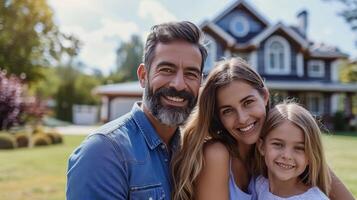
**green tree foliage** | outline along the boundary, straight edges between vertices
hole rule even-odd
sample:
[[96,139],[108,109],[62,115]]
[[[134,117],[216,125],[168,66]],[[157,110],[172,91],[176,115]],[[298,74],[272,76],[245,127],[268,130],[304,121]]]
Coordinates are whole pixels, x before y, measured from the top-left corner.
[[53,11],[48,5],[46,0],[0,0],[0,67],[7,70],[11,74],[20,75],[31,83],[46,76],[40,68],[48,66],[59,60],[65,55],[72,57],[77,55],[80,45],[80,41],[73,36],[62,33],[53,21]]
[[341,66],[340,76],[341,82],[346,83],[357,83],[357,61],[355,62],[351,62],[347,60],[346,60],[342,62],[340,68]]
[[143,44],[141,38],[137,35],[132,35],[130,41],[121,43],[116,52],[116,56],[117,56],[116,60],[117,66],[117,70],[109,75],[107,82],[121,82],[132,81],[137,80],[137,76],[136,72],[138,65],[142,62],[143,50]]
[[85,74],[75,67],[71,65],[63,66],[57,68],[57,73],[59,77],[62,77],[62,79],[55,97],[56,102],[57,102],[55,110],[57,118],[63,120],[72,122],[72,108],[74,104],[81,104],[94,105],[99,103],[99,99],[92,94],[92,90],[101,83],[101,77],[94,76]]

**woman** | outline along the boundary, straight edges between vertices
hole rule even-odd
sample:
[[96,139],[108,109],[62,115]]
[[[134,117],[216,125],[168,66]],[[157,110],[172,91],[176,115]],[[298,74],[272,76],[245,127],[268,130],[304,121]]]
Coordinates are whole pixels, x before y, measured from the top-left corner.
[[[194,111],[183,130],[182,148],[176,155],[172,163],[174,190],[172,200],[204,199],[206,200],[215,199],[223,200],[228,199],[255,199],[254,179],[256,175],[254,155],[255,144],[258,139],[269,108],[269,92],[261,77],[242,60],[233,58],[219,63],[210,73],[200,93],[198,104],[198,108]],[[332,182],[331,199],[353,199],[352,195],[332,172]]]

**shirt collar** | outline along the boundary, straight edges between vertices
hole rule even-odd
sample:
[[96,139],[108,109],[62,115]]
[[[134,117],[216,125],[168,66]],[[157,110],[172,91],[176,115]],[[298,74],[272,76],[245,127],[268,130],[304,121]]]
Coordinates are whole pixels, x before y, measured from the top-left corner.
[[[140,130],[140,131],[145,139],[146,142],[151,150],[155,149],[157,147],[161,144],[165,144],[164,143],[158,135],[156,131],[145,114],[140,107],[142,102],[136,102],[133,107],[131,111],[132,114],[134,119]],[[180,140],[180,136],[178,128],[170,142],[171,147],[176,149]]]

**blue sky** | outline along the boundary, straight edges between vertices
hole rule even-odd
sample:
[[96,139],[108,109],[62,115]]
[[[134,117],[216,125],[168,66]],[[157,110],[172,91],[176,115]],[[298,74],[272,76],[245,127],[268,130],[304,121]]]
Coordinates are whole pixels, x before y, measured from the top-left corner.
[[[115,51],[121,41],[128,40],[132,34],[139,34],[144,40],[151,26],[158,23],[175,20],[188,20],[198,24],[206,20],[211,20],[226,8],[235,2],[235,0],[164,0],[48,0],[50,5],[55,10],[55,20],[63,32],[75,35],[84,43],[78,58],[88,66],[100,69],[102,72],[107,73],[115,67]],[[338,11],[344,7],[336,2],[326,2],[322,0],[245,0],[251,5],[264,17],[273,25],[279,21],[287,25],[296,24],[296,14],[303,9],[307,9],[309,13],[308,37],[314,41],[336,46],[353,57],[357,57],[357,50],[354,45],[354,41],[357,37],[356,33],[353,33],[349,26],[341,17],[337,16]]]

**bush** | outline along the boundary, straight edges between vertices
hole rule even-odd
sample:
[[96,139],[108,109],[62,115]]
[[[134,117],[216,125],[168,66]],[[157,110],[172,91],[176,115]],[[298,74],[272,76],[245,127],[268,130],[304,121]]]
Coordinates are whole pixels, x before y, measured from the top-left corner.
[[16,133],[15,136],[18,147],[28,147],[29,145],[30,138],[29,138],[28,134],[19,132],[20,133]]
[[333,120],[334,130],[339,131],[344,131],[348,130],[348,121],[343,112],[339,111],[340,112],[336,112],[333,118]]
[[45,134],[38,134],[34,135],[32,139],[33,141],[33,146],[46,146],[52,144],[52,142],[49,136]]
[[15,149],[17,146],[16,140],[14,136],[8,133],[1,132],[0,135],[0,149]]
[[44,127],[40,125],[36,125],[38,126],[35,126],[32,132],[34,135],[37,134],[44,134],[45,133],[44,128]]
[[52,144],[59,144],[63,142],[63,140],[62,135],[56,132],[52,131],[53,132],[48,132],[47,134],[51,140]]
[[21,123],[21,115],[24,110],[24,104],[25,104],[23,96],[24,91],[24,87],[21,79],[14,75],[8,76],[6,71],[0,69],[0,114],[1,112],[0,119],[0,129],[8,129],[17,124]]

